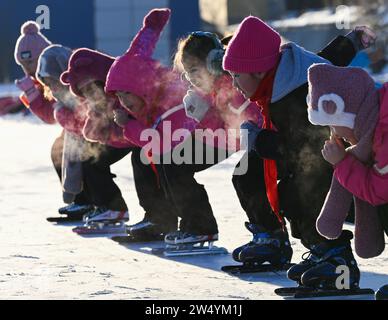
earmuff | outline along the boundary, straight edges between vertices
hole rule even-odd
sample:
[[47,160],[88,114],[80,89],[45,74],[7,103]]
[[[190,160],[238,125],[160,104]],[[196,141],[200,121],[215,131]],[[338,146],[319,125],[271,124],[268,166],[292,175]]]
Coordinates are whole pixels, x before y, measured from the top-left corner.
[[198,31],[190,33],[192,36],[203,37],[205,37],[210,38],[213,42],[215,46],[215,48],[211,50],[210,51],[207,56],[206,61],[206,67],[210,74],[217,76],[221,75],[224,71],[222,67],[222,62],[225,51],[221,42],[217,36],[213,33],[209,32]]

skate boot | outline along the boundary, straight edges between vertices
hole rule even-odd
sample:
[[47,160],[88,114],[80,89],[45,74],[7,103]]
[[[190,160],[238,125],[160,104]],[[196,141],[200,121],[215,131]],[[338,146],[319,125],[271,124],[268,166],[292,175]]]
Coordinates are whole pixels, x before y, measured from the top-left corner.
[[301,278],[304,273],[321,262],[322,258],[332,249],[342,246],[353,238],[352,232],[348,231],[344,231],[338,239],[334,240],[330,240],[324,241],[316,245],[311,246],[311,251],[305,252],[302,256],[302,261],[289,269],[287,275],[289,279],[295,281],[301,286]]
[[47,217],[46,220],[50,222],[59,223],[78,222],[76,223],[81,222],[83,221],[83,217],[84,215],[89,213],[94,210],[94,206],[90,205],[80,205],[73,203],[69,205],[64,207],[63,207],[58,210],[61,216],[57,217]]
[[310,251],[306,252],[302,255],[302,260],[300,263],[296,264],[290,268],[287,272],[287,277],[291,280],[296,281],[301,286],[301,280],[302,274],[314,266],[320,261],[320,257],[322,257],[327,250],[327,243],[323,243],[315,246],[312,246]]
[[139,241],[162,241],[169,230],[165,230],[168,228],[162,226],[162,225],[155,223],[152,222],[146,219],[143,219],[143,220],[136,224],[129,226],[129,232],[130,236],[134,239],[136,239]]
[[322,249],[319,254],[319,259],[313,264],[301,275],[300,282],[303,286],[321,289],[339,289],[336,282],[339,276],[343,273],[343,269],[336,269],[339,267],[346,267],[349,275],[349,289],[355,289],[359,288],[360,272],[353,254],[350,241],[354,237],[350,231],[344,231],[340,238],[334,241],[327,241],[326,246],[322,245]]
[[73,232],[80,234],[126,234],[126,229],[125,222],[129,221],[129,216],[128,211],[114,211],[103,207],[100,207],[89,213],[84,215],[84,226],[74,228]]
[[247,247],[254,244],[254,242],[255,234],[259,233],[260,227],[257,225],[252,223],[246,222],[245,221],[245,226],[248,230],[250,232],[253,234],[253,238],[252,241],[248,242],[248,243],[241,246],[237,248],[232,252],[232,256],[234,260],[238,262],[243,262],[239,260],[239,258],[240,252]]
[[168,233],[165,237],[165,242],[166,244],[175,245],[180,245],[191,244],[209,242],[213,242],[218,240],[218,234],[200,235],[196,235],[181,231],[176,231],[174,232]]
[[385,285],[379,289],[375,294],[375,299],[378,300],[388,300],[388,285]]
[[104,207],[99,207],[92,211],[87,214],[85,214],[83,219],[86,224],[101,223],[108,223],[125,222],[129,221],[129,216],[128,211],[118,211],[110,210]]
[[70,204],[64,207],[58,209],[59,214],[64,215],[70,215],[68,216],[77,215],[82,215],[94,209],[94,206],[92,205],[80,205],[73,203]]
[[285,265],[289,266],[289,264],[292,258],[293,251],[290,244],[288,233],[280,229],[270,232],[265,231],[263,228],[256,226],[253,241],[249,244],[242,248],[238,255],[238,261],[240,261],[247,265],[260,265],[267,263],[275,267],[281,267]]

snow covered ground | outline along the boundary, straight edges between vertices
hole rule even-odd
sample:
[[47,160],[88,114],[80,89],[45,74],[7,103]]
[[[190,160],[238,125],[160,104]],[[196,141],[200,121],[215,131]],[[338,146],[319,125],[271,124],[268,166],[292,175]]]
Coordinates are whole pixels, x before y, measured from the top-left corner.
[[294,27],[304,27],[308,25],[317,24],[321,25],[326,24],[334,24],[344,22],[352,23],[357,20],[360,16],[361,12],[360,7],[354,6],[339,6],[335,9],[327,8],[319,10],[308,10],[304,13],[296,17],[284,18],[280,20],[270,22],[271,26],[275,28]]
[[17,85],[11,84],[0,84],[0,97],[7,96],[19,96],[21,92],[16,86]]
[[[71,232],[72,226],[57,226],[46,221],[46,217],[55,215],[62,203],[59,182],[50,162],[50,146],[60,131],[58,126],[44,125],[33,119],[13,116],[0,119],[0,270],[0,299],[206,299],[278,299],[273,292],[276,287],[293,284],[283,275],[250,275],[238,277],[228,275],[220,271],[221,266],[232,262],[231,255],[167,259],[152,255],[138,245],[120,246],[106,237],[84,238]],[[218,245],[226,247],[230,251],[237,246],[248,241],[251,237],[244,228],[245,215],[239,204],[231,183],[233,164],[231,160],[197,175],[198,180],[206,186],[220,228],[220,240]],[[117,182],[122,189],[130,209],[132,223],[141,220],[143,212],[136,198],[129,156],[113,166],[113,171],[118,175]],[[376,288],[388,282],[388,251],[373,260],[359,260],[362,272],[362,286]],[[293,240],[295,262],[299,261],[304,249],[297,240]]]

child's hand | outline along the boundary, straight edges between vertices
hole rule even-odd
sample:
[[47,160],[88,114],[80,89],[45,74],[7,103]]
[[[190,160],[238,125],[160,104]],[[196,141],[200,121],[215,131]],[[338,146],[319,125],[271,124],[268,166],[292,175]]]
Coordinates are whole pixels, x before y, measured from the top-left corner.
[[255,149],[255,145],[257,136],[258,136],[262,129],[256,124],[251,121],[244,121],[240,126],[240,147],[242,150],[246,150],[250,152]]
[[114,116],[113,117],[115,123],[119,126],[123,128],[124,128],[129,121],[130,120],[127,112],[123,110],[118,109],[113,111]]
[[342,142],[337,138],[333,135],[331,135],[330,140],[325,141],[325,145],[321,151],[323,156],[325,160],[333,165],[335,165],[341,161],[345,157],[346,153],[345,148]]
[[375,32],[366,26],[357,26],[354,30],[360,34],[360,40],[362,44],[365,49],[368,48],[374,44],[377,38],[377,36]]
[[357,26],[356,28],[346,35],[347,38],[351,40],[357,52],[358,51],[363,50],[368,48],[374,44],[377,38],[376,34],[373,30],[366,26]]
[[183,102],[187,116],[199,122],[204,118],[210,106],[209,105],[196,91],[192,90],[188,90],[187,94],[183,97]]
[[33,88],[34,88],[35,84],[32,77],[28,76],[23,77],[25,78],[15,80],[15,84],[20,90],[25,92]]
[[40,91],[36,88],[35,83],[32,77],[30,76],[25,76],[24,78],[15,80],[15,84],[20,90],[24,92],[29,102],[31,102],[37,98],[40,94]]

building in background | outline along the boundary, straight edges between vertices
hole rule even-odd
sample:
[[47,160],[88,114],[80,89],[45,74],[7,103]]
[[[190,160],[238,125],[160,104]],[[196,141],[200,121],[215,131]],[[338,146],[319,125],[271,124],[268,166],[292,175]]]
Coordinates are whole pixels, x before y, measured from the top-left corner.
[[[360,13],[354,5],[359,5],[361,0],[200,0],[200,9],[202,18],[206,24],[204,27],[211,31],[224,35],[233,33],[239,24],[246,16],[251,15],[257,16],[271,25],[279,32],[284,40],[293,41],[312,51],[318,51],[338,34],[343,34],[349,31],[345,29],[338,29],[336,23],[349,13],[350,21],[352,25],[359,19]],[[345,4],[350,5],[348,10],[340,10],[336,11],[335,7]]]
[[[344,34],[350,30],[337,28],[336,22],[346,15],[346,11],[335,11],[336,6],[343,4],[350,5],[350,23],[355,24],[370,25],[377,30],[383,44],[373,59],[377,61],[376,66],[386,61],[387,47],[387,5],[385,0],[66,0],[0,0],[0,82],[11,82],[22,75],[22,71],[16,64],[13,57],[14,45],[20,33],[20,25],[27,20],[36,20],[39,15],[35,9],[40,5],[46,5],[50,10],[50,29],[42,32],[54,43],[59,43],[72,48],[86,47],[93,48],[114,56],[121,55],[128,47],[131,40],[141,26],[144,15],[153,8],[169,7],[172,11],[170,22],[166,27],[156,48],[154,57],[166,64],[170,63],[179,38],[195,30],[213,31],[221,35],[232,33],[240,22],[248,15],[255,15],[268,22],[281,33],[283,38],[295,42],[312,51],[317,51],[338,34]],[[369,22],[361,19],[369,9],[378,13],[369,14]],[[359,11],[356,7],[366,9]]]
[[95,17],[94,21],[96,38],[95,41],[96,48],[112,55],[121,55],[128,47],[129,42],[135,35],[141,27],[143,19],[147,12],[154,8],[159,8],[168,7],[173,11],[169,23],[164,30],[159,41],[155,52],[154,57],[166,64],[170,63],[171,58],[174,53],[178,39],[190,32],[201,28],[198,0],[112,0],[108,1],[104,0],[94,0],[95,12]]
[[222,32],[227,26],[240,23],[246,16],[251,15],[257,16],[264,20],[277,19],[286,13],[286,4],[287,0],[199,0],[200,5],[201,15],[205,23],[213,27],[214,31]]
[[121,55],[128,47],[131,40],[141,26],[144,15],[153,8],[169,7],[172,11],[170,22],[164,31],[158,44],[154,57],[166,64],[170,63],[170,58],[174,52],[178,39],[188,33],[201,28],[198,0],[70,0],[66,1],[60,0],[0,0],[0,82],[10,82],[22,76],[22,71],[16,64],[13,57],[14,47],[16,40],[20,34],[20,25],[27,20],[36,20],[40,14],[35,12],[38,5],[46,5],[50,10],[50,29],[42,31],[52,42],[62,44],[71,48],[87,47],[96,49],[114,56]]
[[316,9],[320,9],[324,7],[341,5],[342,4],[357,3],[360,1],[352,0],[199,0],[200,4],[201,16],[210,29],[212,25],[215,31],[221,32],[227,26],[240,23],[246,16],[251,15],[257,16],[264,20],[276,20],[291,14],[299,15],[307,10]]

